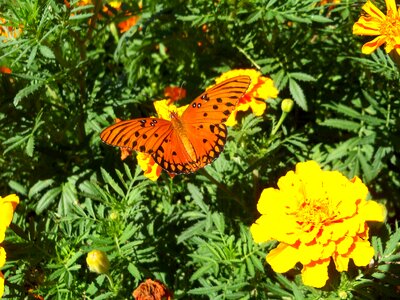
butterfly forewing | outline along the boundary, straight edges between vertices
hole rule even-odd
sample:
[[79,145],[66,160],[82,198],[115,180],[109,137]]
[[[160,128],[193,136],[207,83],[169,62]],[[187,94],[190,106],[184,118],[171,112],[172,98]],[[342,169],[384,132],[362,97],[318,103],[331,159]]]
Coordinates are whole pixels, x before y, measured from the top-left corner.
[[247,90],[251,81],[249,76],[237,76],[226,80],[210,88],[194,100],[185,111],[182,116],[182,122],[185,124],[220,124],[226,122],[228,118],[236,106],[237,103]]
[[151,154],[159,148],[163,141],[172,131],[172,125],[170,121],[157,118],[145,118],[141,119],[122,121],[112,125],[103,130],[100,136],[104,142],[111,145],[130,149]]

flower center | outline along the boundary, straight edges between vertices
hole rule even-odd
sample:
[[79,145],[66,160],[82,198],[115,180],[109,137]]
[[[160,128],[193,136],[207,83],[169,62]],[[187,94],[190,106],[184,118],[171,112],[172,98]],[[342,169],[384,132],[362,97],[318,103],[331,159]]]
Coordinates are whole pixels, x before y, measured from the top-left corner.
[[304,202],[300,206],[296,214],[297,223],[301,226],[302,230],[307,232],[312,231],[315,227],[319,227],[322,225],[326,225],[326,223],[330,223],[334,216],[330,208],[330,202],[328,196],[323,196],[315,198],[308,197],[303,192],[304,198]]
[[400,36],[400,17],[399,17],[394,13],[391,11],[387,11],[386,21],[381,23],[380,31],[381,35],[384,35],[388,37],[393,38],[397,36]]

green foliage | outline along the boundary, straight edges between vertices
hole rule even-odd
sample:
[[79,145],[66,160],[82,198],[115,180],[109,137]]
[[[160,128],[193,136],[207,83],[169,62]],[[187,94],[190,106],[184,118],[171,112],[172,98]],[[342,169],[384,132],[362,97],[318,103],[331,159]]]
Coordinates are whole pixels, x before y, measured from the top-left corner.
[[[6,280],[5,296],[14,299],[31,299],[35,294],[51,299],[129,299],[133,290],[146,278],[157,278],[173,290],[176,299],[337,299],[341,297],[371,299],[393,297],[394,286],[399,286],[398,269],[400,232],[396,222],[400,207],[399,181],[400,117],[399,58],[379,49],[369,56],[361,55],[361,45],[369,39],[352,35],[351,28],[360,15],[362,2],[344,1],[340,4],[321,6],[317,0],[295,1],[268,0],[174,1],[125,1],[119,11],[106,2],[94,0],[86,6],[79,1],[43,0],[0,0],[0,17],[7,21],[0,27],[15,33],[15,38],[0,37],[0,65],[11,68],[12,74],[0,74],[0,195],[18,194],[21,200],[3,245],[7,252],[7,262],[3,270]],[[264,260],[273,244],[259,245],[253,242],[249,228],[258,216],[256,205],[263,188],[276,186],[276,181],[298,162],[311,159],[318,161],[326,168],[338,169],[348,177],[359,176],[368,186],[371,197],[385,204],[388,210],[388,225],[374,231],[372,242],[376,250],[375,260],[366,268],[350,267],[349,272],[333,275],[325,289],[314,289],[303,285],[298,267],[287,274],[276,274]],[[221,156],[209,166],[193,174],[170,177],[163,173],[156,183],[145,178],[133,155],[122,164],[118,151],[101,143],[99,133],[117,117],[123,119],[154,115],[153,100],[164,98],[163,91],[166,86],[182,86],[189,92],[185,104],[196,96],[223,72],[234,68],[253,68],[272,78],[279,91],[279,99],[266,99],[267,111],[261,118],[248,113],[239,114],[239,125],[229,129],[228,141]],[[112,267],[108,275],[90,273],[85,262],[86,255],[92,248],[107,252]],[[295,107],[280,128],[280,100],[289,97],[295,101]],[[138,22],[124,33],[119,32],[119,23],[135,15],[141,16]]]

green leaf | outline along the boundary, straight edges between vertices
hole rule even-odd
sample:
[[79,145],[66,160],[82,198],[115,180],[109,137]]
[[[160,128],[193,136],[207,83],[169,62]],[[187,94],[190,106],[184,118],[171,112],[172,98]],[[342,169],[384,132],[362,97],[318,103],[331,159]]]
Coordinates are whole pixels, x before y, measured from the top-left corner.
[[27,189],[21,184],[13,180],[10,180],[8,184],[9,184],[10,188],[18,193],[23,195],[25,196],[27,192]]
[[40,180],[35,183],[29,190],[28,194],[28,198],[32,198],[35,195],[40,192],[54,183],[54,180],[52,179],[49,179],[45,180]]
[[302,89],[295,80],[289,77],[289,89],[294,101],[304,110],[306,111],[308,110],[306,100]]
[[61,187],[58,187],[51,189],[44,194],[37,204],[35,211],[38,215],[40,214],[52,204],[60,194],[62,190],[62,188]]
[[34,136],[32,135],[28,137],[27,143],[25,149],[25,151],[29,157],[32,157],[33,156],[34,144]]
[[39,49],[42,55],[47,58],[54,59],[55,57],[55,56],[52,50],[48,47],[44,45],[39,45]]
[[122,197],[125,197],[125,193],[123,191],[109,174],[102,168],[101,169],[101,173],[104,181],[111,186],[114,190],[116,192]]
[[301,81],[305,81],[307,82],[312,81],[316,81],[316,79],[312,76],[308,74],[300,72],[294,72],[289,74],[290,78],[293,78]]
[[339,119],[327,119],[319,124],[322,126],[326,126],[328,127],[337,128],[343,130],[349,131],[356,132],[360,129],[361,125],[359,122],[355,122],[347,120]]
[[14,106],[18,106],[19,102],[23,99],[41,88],[44,84],[44,82],[40,81],[41,82],[34,83],[20,90],[19,91],[14,98]]

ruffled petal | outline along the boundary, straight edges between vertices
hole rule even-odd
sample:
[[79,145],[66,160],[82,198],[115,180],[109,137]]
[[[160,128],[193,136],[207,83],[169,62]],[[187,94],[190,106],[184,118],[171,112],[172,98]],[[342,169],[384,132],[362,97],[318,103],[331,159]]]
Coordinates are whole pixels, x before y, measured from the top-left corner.
[[266,260],[271,266],[274,271],[279,273],[283,273],[288,271],[293,268],[298,261],[299,261],[299,257],[297,249],[286,244],[280,243],[277,248],[270,251],[266,258]]
[[326,260],[319,261],[317,262],[313,262],[312,264],[304,266],[302,270],[302,279],[304,284],[318,288],[320,288],[324,286],[329,277],[328,276],[328,267],[330,260],[328,259]]

